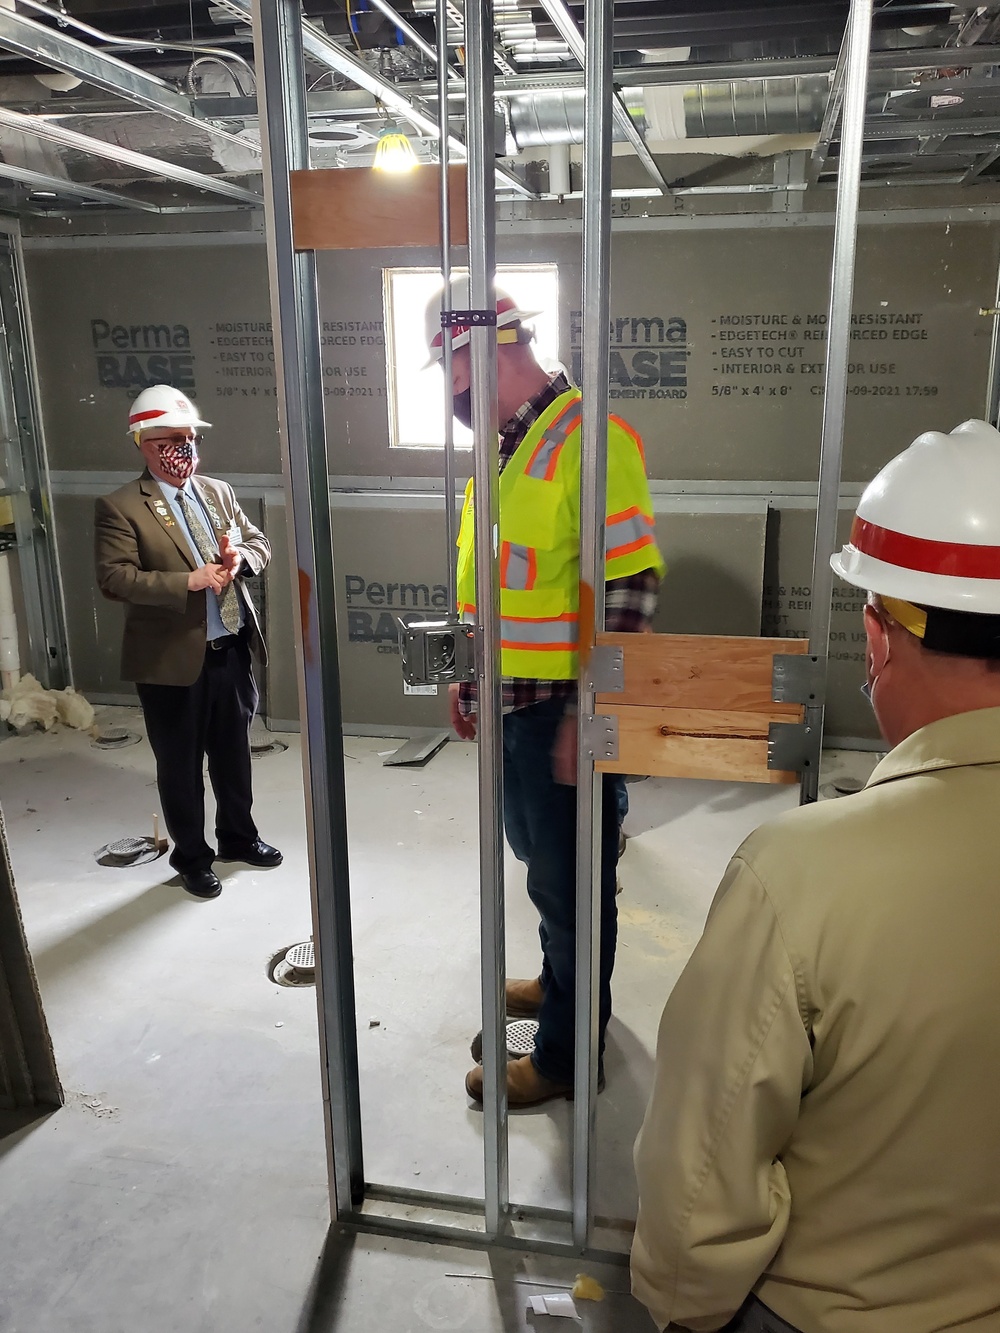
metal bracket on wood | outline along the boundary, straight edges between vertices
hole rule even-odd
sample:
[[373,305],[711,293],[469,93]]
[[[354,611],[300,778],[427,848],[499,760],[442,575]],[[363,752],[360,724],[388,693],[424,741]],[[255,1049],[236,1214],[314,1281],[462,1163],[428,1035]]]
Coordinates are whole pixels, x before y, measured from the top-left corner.
[[625,690],[624,667],[624,652],[620,646],[606,645],[597,645],[592,650],[584,670],[584,689],[598,693],[621,693]]
[[619,756],[619,734],[617,717],[612,715],[585,715],[583,719],[582,742],[585,755],[595,762],[606,760],[617,760]]
[[800,773],[813,767],[816,757],[812,727],[803,723],[773,723],[769,725],[767,765],[768,769]]
[[825,702],[825,673],[826,659],[815,655],[791,654],[775,654],[773,658],[772,698],[775,702],[803,704],[809,706],[819,706]]

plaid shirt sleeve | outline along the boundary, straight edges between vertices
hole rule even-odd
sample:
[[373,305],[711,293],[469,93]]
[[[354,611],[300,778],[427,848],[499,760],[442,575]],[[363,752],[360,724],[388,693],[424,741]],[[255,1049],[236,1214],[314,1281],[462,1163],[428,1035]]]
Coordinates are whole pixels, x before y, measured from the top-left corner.
[[606,584],[605,609],[605,631],[609,633],[637,633],[648,631],[656,608],[660,578],[654,570],[644,570],[627,577],[610,581]]

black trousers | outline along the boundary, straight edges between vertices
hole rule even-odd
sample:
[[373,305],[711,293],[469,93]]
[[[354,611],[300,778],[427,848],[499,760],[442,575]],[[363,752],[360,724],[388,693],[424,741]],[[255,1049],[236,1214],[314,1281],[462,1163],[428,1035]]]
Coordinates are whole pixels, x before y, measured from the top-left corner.
[[798,1330],[775,1314],[752,1293],[733,1320],[727,1324],[721,1333],[798,1333]]
[[257,839],[258,832],[252,817],[252,789],[249,732],[259,698],[244,632],[222,649],[207,648],[202,673],[191,686],[137,685],[148,737],[156,761],[157,785],[167,830],[174,844],[169,863],[181,874],[210,868],[216,854],[205,839],[204,769],[205,757],[217,804],[216,833],[219,856],[240,852]]

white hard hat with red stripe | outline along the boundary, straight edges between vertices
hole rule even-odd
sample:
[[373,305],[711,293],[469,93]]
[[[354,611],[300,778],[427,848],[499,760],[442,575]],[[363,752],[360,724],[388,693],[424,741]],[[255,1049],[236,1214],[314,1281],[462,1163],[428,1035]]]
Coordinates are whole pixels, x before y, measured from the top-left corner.
[[195,406],[187,396],[180,391],[168,385],[155,385],[141,392],[132,403],[129,416],[129,432],[133,433],[158,427],[203,428],[210,427],[211,423],[201,419]]
[[[517,330],[508,327],[536,317],[540,312],[520,309],[510,294],[496,286],[497,343],[501,345],[520,341]],[[442,291],[438,290],[428,303],[425,314],[426,343],[431,354],[426,366],[442,361],[443,330],[441,324],[441,311]],[[453,276],[450,305],[453,311],[470,310],[470,279],[467,274]],[[470,325],[452,325],[452,351],[468,344],[470,336]]]
[[835,572],[847,582],[880,595],[943,610],[1000,616],[1000,432],[986,422],[970,419],[948,434],[932,431],[922,434],[903,452],[886,465],[866,489],[859,504],[849,542],[830,561]]

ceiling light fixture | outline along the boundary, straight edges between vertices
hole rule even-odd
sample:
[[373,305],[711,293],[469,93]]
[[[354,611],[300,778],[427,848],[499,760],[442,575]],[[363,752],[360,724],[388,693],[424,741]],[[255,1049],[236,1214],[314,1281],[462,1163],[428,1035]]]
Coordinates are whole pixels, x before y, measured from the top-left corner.
[[397,174],[409,172],[418,165],[417,156],[409,139],[398,122],[390,120],[381,131],[376,148],[373,169]]

